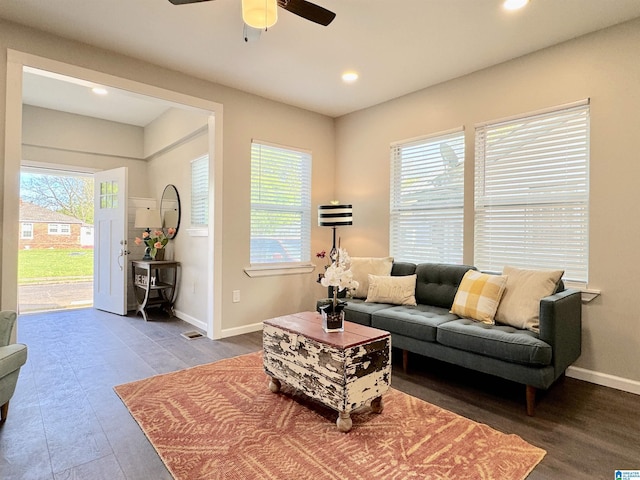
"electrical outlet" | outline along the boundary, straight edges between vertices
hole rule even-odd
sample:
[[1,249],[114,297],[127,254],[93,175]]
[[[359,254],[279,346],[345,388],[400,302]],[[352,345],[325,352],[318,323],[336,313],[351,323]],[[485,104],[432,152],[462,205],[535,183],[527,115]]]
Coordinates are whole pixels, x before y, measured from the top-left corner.
[[236,303],[240,302],[240,290],[234,290],[233,293],[233,300],[232,298],[233,303]]

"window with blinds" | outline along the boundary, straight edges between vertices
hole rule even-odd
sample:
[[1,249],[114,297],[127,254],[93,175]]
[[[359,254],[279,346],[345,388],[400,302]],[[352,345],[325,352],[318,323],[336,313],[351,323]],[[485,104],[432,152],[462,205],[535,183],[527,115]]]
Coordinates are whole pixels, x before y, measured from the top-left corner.
[[252,265],[259,264],[301,262],[310,262],[311,200],[311,156],[309,152],[252,141],[251,153],[251,226],[250,261]]
[[203,227],[208,225],[209,209],[209,157],[206,155],[191,162],[191,226]]
[[589,104],[584,104],[518,119],[480,126],[476,130],[475,219],[474,264],[482,271],[501,272],[505,265],[528,268],[565,270],[565,280],[587,283],[588,278],[589,122]]
[[391,146],[391,161],[392,165],[390,211],[390,253],[397,261],[425,262],[462,263],[463,253],[464,156],[464,132],[460,130],[453,132],[399,143]]

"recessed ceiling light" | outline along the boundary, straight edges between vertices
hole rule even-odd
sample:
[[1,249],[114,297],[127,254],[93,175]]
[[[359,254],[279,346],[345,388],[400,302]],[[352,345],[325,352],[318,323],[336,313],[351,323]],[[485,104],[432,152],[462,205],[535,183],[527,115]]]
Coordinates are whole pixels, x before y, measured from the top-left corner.
[[503,7],[508,10],[517,10],[524,7],[524,6],[528,4],[529,0],[505,0],[503,4]]
[[108,93],[108,92],[105,88],[101,87],[96,87],[92,88],[92,90],[93,93],[99,95],[107,95]]
[[346,83],[353,83],[357,80],[359,76],[356,72],[350,71],[342,74],[342,80]]

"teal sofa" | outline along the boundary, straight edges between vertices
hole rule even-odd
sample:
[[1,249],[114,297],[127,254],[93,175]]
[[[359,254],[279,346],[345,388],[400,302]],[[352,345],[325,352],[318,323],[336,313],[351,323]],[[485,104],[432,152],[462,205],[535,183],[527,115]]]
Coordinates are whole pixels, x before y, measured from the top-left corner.
[[407,370],[408,352],[429,357],[526,385],[526,399],[527,413],[533,416],[537,389],[548,389],[581,354],[581,292],[575,289],[565,289],[561,280],[558,284],[555,293],[540,300],[539,333],[502,324],[488,325],[449,313],[460,282],[467,271],[475,267],[466,265],[438,264],[417,264],[397,262],[392,265],[391,276],[416,275],[415,299],[418,305],[412,306],[366,302],[365,299],[350,298],[345,309],[345,320],[385,330],[391,333],[393,347],[401,349],[403,354],[403,369]]

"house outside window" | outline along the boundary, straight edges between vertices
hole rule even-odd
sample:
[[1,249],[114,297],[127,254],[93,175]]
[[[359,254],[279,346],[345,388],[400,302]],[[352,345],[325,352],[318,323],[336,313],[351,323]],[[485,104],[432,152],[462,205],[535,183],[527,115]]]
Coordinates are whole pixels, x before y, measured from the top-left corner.
[[55,224],[51,223],[49,224],[48,225],[48,234],[51,235],[70,235],[71,233],[71,228],[70,224]]
[[33,223],[21,223],[21,239],[33,239]]
[[250,261],[252,265],[281,263],[310,262],[311,184],[311,152],[259,142],[253,140],[251,148],[251,218]]
[[462,263],[463,253],[464,160],[465,154],[464,131],[460,129],[455,131],[399,142],[391,146],[391,157],[392,171],[391,175],[390,222],[390,253],[397,261],[425,262]]
[[476,133],[474,264],[482,271],[501,272],[505,265],[523,268],[565,270],[564,280],[586,285],[588,278],[589,165],[589,104],[584,103],[530,116],[477,126]]

